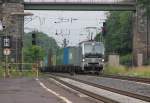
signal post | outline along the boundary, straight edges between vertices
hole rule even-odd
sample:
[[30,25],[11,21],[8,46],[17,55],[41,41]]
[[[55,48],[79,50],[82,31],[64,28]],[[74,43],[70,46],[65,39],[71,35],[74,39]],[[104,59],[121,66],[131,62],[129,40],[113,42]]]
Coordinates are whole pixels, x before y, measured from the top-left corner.
[[5,57],[5,64],[4,77],[5,78],[10,76],[8,66],[8,57],[11,53],[11,37],[6,35],[7,36],[3,36],[2,41],[3,54]]

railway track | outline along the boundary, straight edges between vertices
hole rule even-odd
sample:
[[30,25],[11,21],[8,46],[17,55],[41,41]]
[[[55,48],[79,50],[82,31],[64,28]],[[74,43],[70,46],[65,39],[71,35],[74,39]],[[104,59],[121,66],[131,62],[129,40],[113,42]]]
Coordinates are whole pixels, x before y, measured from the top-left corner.
[[100,77],[112,78],[117,79],[126,80],[138,82],[150,84],[150,78],[145,78],[135,77],[127,76],[113,75],[101,75]]
[[[120,80],[128,80],[128,81],[141,82],[141,83],[147,83],[147,84],[150,84],[150,78],[144,78],[144,77],[131,77],[131,76],[121,76],[121,75],[105,75],[105,74],[99,75],[99,77],[105,77],[105,78],[114,78],[114,79],[120,79]],[[90,76],[95,76],[95,75],[90,75]],[[88,74],[89,75],[89,74]]]
[[[92,82],[77,79],[70,76],[66,76],[58,74],[53,74],[53,79],[55,75],[57,77],[57,76],[65,78],[68,78],[76,81],[90,85],[95,87],[110,91],[116,93],[130,97],[138,99],[145,101],[150,102],[150,97],[142,95],[141,95],[134,93],[130,92],[117,89],[109,87],[103,86],[104,85],[99,85],[94,83],[90,83]],[[96,99],[99,99],[100,98],[102,102],[103,101],[107,103],[119,103],[108,98],[102,97],[99,97],[98,95],[91,93],[87,93],[89,92],[81,90],[80,89],[70,85],[71,84],[68,84],[62,81],[57,78],[54,78],[56,79],[61,82],[62,82],[66,85],[72,88],[72,87],[76,90],[81,91],[81,92],[86,94],[87,95],[91,94],[90,95],[90,97],[92,97]]]
[[103,101],[105,103],[120,103],[116,101],[109,98],[104,97],[96,94],[82,89],[72,85],[63,81],[64,80],[59,79],[56,77],[55,76],[57,75],[53,76],[55,75],[51,76],[53,75],[48,76],[60,82],[61,83],[62,83],[67,86],[73,89],[85,94],[90,97],[91,97],[100,101]]

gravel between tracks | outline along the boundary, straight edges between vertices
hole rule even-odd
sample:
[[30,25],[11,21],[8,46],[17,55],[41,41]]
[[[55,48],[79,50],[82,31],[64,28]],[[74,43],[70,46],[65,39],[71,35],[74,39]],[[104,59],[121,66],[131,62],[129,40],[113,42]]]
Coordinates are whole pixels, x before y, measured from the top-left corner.
[[[132,81],[124,80],[109,78],[95,76],[81,75],[73,75],[75,76],[70,76],[75,78],[78,79],[83,80],[93,83],[98,84],[109,87],[115,88],[121,90],[127,91],[137,94],[146,96],[150,97],[150,84],[141,83]],[[69,76],[71,75],[66,75],[68,76]],[[67,74],[63,74],[65,75]]]

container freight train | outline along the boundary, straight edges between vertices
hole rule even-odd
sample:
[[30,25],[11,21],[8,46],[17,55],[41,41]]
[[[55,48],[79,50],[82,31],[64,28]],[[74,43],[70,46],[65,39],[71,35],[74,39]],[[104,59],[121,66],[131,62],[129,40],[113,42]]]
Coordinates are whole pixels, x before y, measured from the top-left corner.
[[63,63],[63,65],[50,66],[45,69],[46,71],[57,72],[67,72],[84,73],[94,73],[98,74],[103,70],[104,54],[104,46],[102,42],[90,41],[86,41],[79,43],[79,46],[77,47],[65,47],[63,53],[62,57]]

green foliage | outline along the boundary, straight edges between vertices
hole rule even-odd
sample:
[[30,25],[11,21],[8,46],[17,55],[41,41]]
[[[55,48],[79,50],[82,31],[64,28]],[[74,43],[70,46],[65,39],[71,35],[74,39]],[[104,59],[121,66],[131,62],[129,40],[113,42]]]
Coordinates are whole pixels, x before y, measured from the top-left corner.
[[36,77],[36,72],[31,70],[32,71],[25,71],[21,72],[14,70],[12,70],[10,74],[12,78],[13,77]]
[[109,76],[109,74],[116,75],[124,75],[128,76],[143,77],[150,77],[150,68],[149,70],[150,66],[141,67],[131,68],[127,68],[123,66],[115,66],[117,67],[113,66],[106,65],[106,66],[103,72],[104,74],[108,74]]
[[33,62],[38,59],[41,60],[43,60],[44,56],[45,56],[44,51],[40,46],[32,46],[24,49],[23,48],[24,52],[25,57],[28,57],[24,59],[26,60],[25,61],[29,62]]
[[44,58],[44,56],[46,56],[50,54],[48,53],[55,54],[57,50],[59,47],[56,42],[54,38],[53,40],[53,38],[48,36],[48,35],[41,32],[36,32],[36,42],[37,46],[32,46],[32,32],[28,33],[27,32],[24,36],[23,40],[25,41],[23,42],[24,46],[23,48],[24,54],[24,58],[26,62],[33,62],[37,57],[41,60],[45,59]]
[[103,73],[106,74],[122,74],[126,72],[126,68],[122,66],[114,66],[106,65],[104,70]]
[[137,0],[139,4],[145,5],[149,6],[150,2],[150,0]]
[[[44,49],[44,50],[47,54],[49,51],[49,50],[53,50],[51,51],[55,53],[58,48],[59,48],[55,40],[56,39],[52,39],[54,38],[48,36],[47,34],[40,32],[36,32],[36,44]],[[25,34],[24,37],[24,46],[25,48],[28,47],[32,46],[32,32]]]
[[4,69],[0,66],[0,78],[2,78],[4,73]]
[[116,52],[122,55],[125,54],[129,53],[133,50],[131,49],[132,47],[132,34],[131,36],[132,28],[131,19],[130,15],[131,17],[131,12],[111,12],[109,18],[108,16],[107,25],[107,34],[105,38],[106,53],[107,52]]
[[[14,77],[12,78],[17,77],[36,77],[36,72],[34,71],[24,71],[22,72],[14,70],[11,70],[10,73],[10,77]],[[0,79],[3,78],[4,78],[4,70],[0,69]],[[41,74],[40,73],[40,75],[41,75]]]
[[102,33],[100,33],[102,32],[98,33],[94,39],[94,40],[98,41],[102,41],[103,39]]
[[150,66],[145,67],[147,66],[143,67],[139,67],[135,68],[128,69],[130,70],[124,75],[132,76],[141,77],[150,77]]
[[144,61],[144,65],[150,65],[150,59],[148,59],[145,63]]
[[150,0],[137,0],[139,5],[143,6],[142,7],[146,9],[146,16],[147,14],[150,18]]
[[132,66],[132,58],[133,58],[132,54],[126,54],[128,55],[124,55],[120,57],[120,64],[123,65],[128,66],[128,67]]
[[[105,41],[105,45],[106,51],[107,54],[112,53],[117,53],[121,55],[125,55],[132,52],[132,12],[127,11],[121,12],[123,11],[113,11],[109,12],[106,22],[106,30],[107,32],[105,38],[104,36]],[[98,37],[97,35],[95,39],[98,40],[99,35]]]

